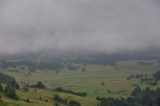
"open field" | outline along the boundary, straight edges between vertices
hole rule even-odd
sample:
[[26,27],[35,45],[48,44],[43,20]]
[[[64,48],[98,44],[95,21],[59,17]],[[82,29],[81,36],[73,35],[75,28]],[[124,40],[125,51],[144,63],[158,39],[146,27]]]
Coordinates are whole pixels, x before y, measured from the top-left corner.
[[[20,71],[18,72],[14,71],[10,72],[12,71],[0,70],[3,72],[14,77],[19,83],[23,82],[27,82],[31,84],[33,84],[37,82],[37,81],[41,81],[50,89],[44,90],[38,90],[37,94],[34,94],[34,89],[29,89],[29,92],[17,91],[17,92],[20,97],[20,101],[15,101],[7,99],[4,99],[4,101],[9,102],[14,104],[18,104],[21,106],[53,106],[53,100],[52,102],[53,95],[57,93],[61,95],[63,96],[61,97],[73,98],[76,100],[80,101],[80,103],[84,106],[96,106],[96,102],[95,98],[98,96],[109,97],[127,97],[130,93],[133,88],[133,84],[135,84],[139,85],[142,87],[150,86],[143,83],[141,83],[140,80],[134,79],[136,80],[127,80],[127,77],[131,75],[132,74],[145,74],[150,75],[160,69],[160,64],[156,61],[150,61],[154,64],[148,65],[141,65],[137,64],[137,61],[125,61],[123,62],[118,62],[116,66],[93,65],[79,65],[80,69],[75,71],[65,70],[59,71],[61,72],[56,73],[56,71],[52,70],[37,71],[30,74],[26,71]],[[72,95],[65,93],[59,93],[52,90],[52,89],[57,87],[60,87],[77,91],[87,92],[87,97],[80,97],[73,95]],[[24,99],[29,98],[34,103],[26,103]],[[85,72],[81,71],[81,68],[85,68],[86,70]],[[44,100],[39,100],[40,95],[43,99]],[[43,102],[48,99],[48,102]],[[110,93],[108,93],[108,90],[110,90]],[[12,105],[15,106],[19,106],[17,105]],[[33,104],[31,105],[28,104]]]

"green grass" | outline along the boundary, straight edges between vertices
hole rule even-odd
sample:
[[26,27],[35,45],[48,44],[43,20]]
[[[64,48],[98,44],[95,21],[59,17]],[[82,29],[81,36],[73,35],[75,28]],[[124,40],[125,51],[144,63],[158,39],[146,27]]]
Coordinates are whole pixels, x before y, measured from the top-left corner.
[[[0,70],[5,73],[10,75],[16,78],[16,79],[19,83],[22,81],[28,82],[32,84],[36,83],[37,81],[41,81],[50,89],[52,89],[58,87],[63,87],[67,89],[71,89],[75,91],[80,91],[87,92],[88,96],[84,98],[64,93],[58,93],[61,95],[64,97],[68,98],[69,97],[77,100],[81,102],[82,106],[96,106],[96,102],[95,98],[98,96],[111,97],[123,97],[121,96],[127,97],[130,93],[133,88],[133,84],[137,84],[143,87],[150,86],[143,83],[142,82],[141,84],[139,80],[133,80],[129,81],[125,79],[132,74],[141,74],[141,73],[150,75],[156,71],[160,69],[160,64],[155,61],[151,61],[155,64],[146,66],[140,65],[138,65],[136,60],[134,61],[128,61],[118,62],[116,66],[118,68],[116,71],[114,66],[94,65],[79,66],[82,68],[86,68],[86,72],[83,72],[80,70],[75,71],[63,70],[57,74],[54,70],[37,71],[33,73],[30,75],[28,75],[28,71],[12,72],[4,70]],[[53,94],[57,93],[58,92],[54,92],[51,90],[40,90],[39,89],[38,94],[33,94],[33,89],[29,89],[31,90],[27,93],[21,91],[17,91],[18,95],[20,96],[20,100],[19,101],[15,101],[5,98],[4,101],[14,104],[19,104],[22,106],[53,106],[53,100],[52,102]],[[34,102],[29,104],[24,101],[27,97],[30,98]],[[44,100],[40,102],[39,97],[41,96],[45,99],[49,100],[49,102],[45,104]],[[112,91],[108,94],[108,90]],[[102,82],[104,82],[104,85],[101,85]]]

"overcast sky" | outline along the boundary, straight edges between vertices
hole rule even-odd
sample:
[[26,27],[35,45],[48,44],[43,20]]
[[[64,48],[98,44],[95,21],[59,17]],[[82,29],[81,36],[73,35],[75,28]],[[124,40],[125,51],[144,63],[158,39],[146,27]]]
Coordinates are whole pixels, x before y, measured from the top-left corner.
[[54,52],[66,52],[66,51],[82,53],[113,53],[123,51],[132,51],[143,50],[154,47],[160,47],[160,0],[0,0],[0,54],[11,54],[28,53],[47,52],[45,51]]

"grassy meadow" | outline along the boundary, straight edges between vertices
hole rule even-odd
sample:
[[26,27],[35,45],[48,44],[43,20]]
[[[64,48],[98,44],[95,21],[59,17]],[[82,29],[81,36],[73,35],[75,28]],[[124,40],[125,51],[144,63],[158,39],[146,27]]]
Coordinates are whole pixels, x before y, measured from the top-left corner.
[[[132,74],[146,74],[150,76],[155,72],[160,69],[160,62],[159,64],[157,60],[149,61],[153,63],[154,64],[146,65],[140,65],[136,63],[140,61],[134,60],[136,61],[125,61],[117,62],[117,66],[99,65],[77,65],[80,67],[79,70],[73,71],[65,69],[58,72],[58,73],[54,70],[46,70],[40,71],[38,70],[34,72],[30,73],[27,70],[19,71],[2,70],[0,71],[14,77],[21,86],[21,82],[27,82],[31,84],[33,84],[37,82],[37,81],[41,81],[46,85],[48,89],[43,89],[45,90],[38,89],[36,93],[34,92],[35,88],[29,88],[29,92],[25,92],[22,90],[17,90],[17,93],[20,98],[21,99],[17,101],[9,99],[2,95],[2,99],[11,106],[54,106],[53,96],[54,94],[58,94],[64,98],[67,98],[76,100],[80,102],[82,106],[96,106],[98,102],[94,99],[98,96],[105,97],[117,97],[115,98],[125,97],[129,96],[131,91],[134,87],[133,86],[134,84],[139,85],[143,88],[144,87],[149,86],[137,79],[131,80],[127,80],[127,77],[131,75]],[[53,91],[52,90],[57,87],[62,87],[66,89],[69,89],[80,92],[87,92],[88,95],[86,97],[82,97],[73,95],[66,93],[62,93]],[[25,101],[28,97],[30,99],[30,103],[26,103]],[[85,71],[80,70],[85,67]],[[110,91],[110,93],[107,92]]]

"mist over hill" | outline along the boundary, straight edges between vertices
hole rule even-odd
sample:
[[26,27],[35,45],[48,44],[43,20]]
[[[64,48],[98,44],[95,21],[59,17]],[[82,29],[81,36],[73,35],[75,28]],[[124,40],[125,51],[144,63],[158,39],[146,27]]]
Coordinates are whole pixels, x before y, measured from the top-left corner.
[[160,48],[160,43],[159,41],[160,37],[160,4],[159,0],[120,0],[122,1],[116,0],[72,0],[68,1],[64,0],[16,0],[13,1],[9,0],[1,0],[0,3],[0,56],[3,57],[7,56],[16,57],[41,57],[59,55],[71,55],[75,54],[80,55],[84,55],[105,54],[128,53],[135,52],[150,51],[154,48]]

